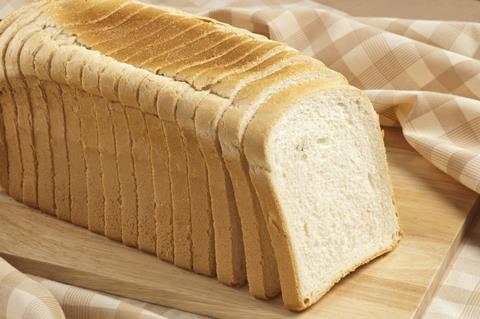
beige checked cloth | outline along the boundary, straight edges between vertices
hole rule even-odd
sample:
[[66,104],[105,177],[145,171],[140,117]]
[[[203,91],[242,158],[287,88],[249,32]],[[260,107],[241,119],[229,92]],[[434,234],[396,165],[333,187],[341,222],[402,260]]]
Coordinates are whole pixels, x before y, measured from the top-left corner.
[[[476,192],[480,192],[480,23],[411,20],[387,18],[354,17],[312,1],[304,0],[240,0],[236,1],[196,0],[144,0],[148,2],[177,7],[184,10],[214,18],[264,35],[272,39],[284,42],[308,55],[318,58],[331,68],[345,75],[352,84],[364,90],[368,94],[380,116],[382,126],[401,126],[406,139],[420,154],[441,170]],[[21,274],[0,259],[0,318],[154,318],[200,318],[195,315],[128,300]],[[457,256],[425,315],[425,318],[480,318],[480,222],[477,222],[464,241]],[[2,17],[30,0],[0,0],[0,17]]]

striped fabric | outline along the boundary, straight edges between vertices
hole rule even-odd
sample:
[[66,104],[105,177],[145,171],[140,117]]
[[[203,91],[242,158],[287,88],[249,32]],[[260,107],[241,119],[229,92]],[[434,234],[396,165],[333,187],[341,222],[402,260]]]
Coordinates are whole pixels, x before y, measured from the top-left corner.
[[[401,126],[406,139],[416,150],[437,167],[474,191],[480,191],[480,23],[425,21],[385,18],[353,17],[310,0],[239,0],[235,1],[205,0],[151,0],[146,2],[172,6],[191,12],[208,16],[267,36],[272,39],[284,42],[308,55],[318,58],[331,68],[343,73],[352,84],[365,90],[373,102],[384,126]],[[38,278],[29,278],[16,271],[4,261],[0,261],[0,318],[156,318],[194,318],[198,316],[156,306],[125,300]],[[463,244],[456,259],[434,298],[425,316],[430,319],[457,318],[480,318],[480,223],[477,223]],[[0,0],[0,18],[17,8],[30,0]]]

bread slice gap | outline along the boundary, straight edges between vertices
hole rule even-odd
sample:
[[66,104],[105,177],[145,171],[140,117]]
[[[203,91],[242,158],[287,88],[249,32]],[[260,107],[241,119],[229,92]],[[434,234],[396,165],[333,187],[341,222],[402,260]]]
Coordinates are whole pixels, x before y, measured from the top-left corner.
[[[0,157],[0,185],[5,192],[10,192],[10,173],[21,174],[21,170],[17,169],[18,164],[12,163],[12,173],[10,170],[10,163],[13,157],[8,151],[12,149],[11,144],[18,139],[16,136],[11,141],[11,133],[7,130],[8,124],[10,121],[9,116],[9,112],[3,110],[8,108],[13,109],[13,99],[11,95],[12,94],[11,90],[7,87],[9,85],[1,85],[0,90],[0,153],[4,155]],[[6,33],[8,37],[9,30],[12,24],[17,22],[23,11],[21,8],[20,10],[10,15],[0,23],[0,44],[2,44],[2,48],[5,48],[4,42]],[[0,72],[0,82],[5,83],[6,79],[5,73],[6,71],[6,67],[4,61],[5,50],[1,50],[0,57],[2,61],[2,72]],[[20,192],[21,186],[18,187],[18,192]],[[17,181],[21,184],[21,178]],[[11,123],[15,123],[15,121],[11,121]],[[20,159],[18,163],[22,163]],[[15,135],[17,133],[15,129]]]
[[[54,81],[44,80],[43,85],[47,101],[52,130],[52,138],[51,142],[52,148],[54,173],[55,194],[56,217],[71,222],[70,172],[70,156],[67,141],[65,110],[62,93],[61,81]],[[56,79],[65,77],[66,71],[66,65],[62,53],[49,46],[44,44],[38,50],[33,57],[35,72],[38,75],[43,74],[45,78]]]
[[[158,60],[159,57],[165,57],[168,53],[180,48],[187,47],[198,40],[209,36],[214,30],[212,26],[201,23],[197,23],[183,32],[178,33],[177,36],[170,38],[166,41],[157,42],[149,46],[147,50],[142,51],[125,61],[139,67],[143,68],[153,60]],[[155,55],[151,53],[155,51]]]
[[239,74],[254,67],[269,58],[281,52],[288,52],[294,50],[277,42],[269,41],[261,41],[263,43],[255,49],[248,55],[237,59],[232,59],[224,65],[221,60],[213,67],[197,75],[192,82],[193,86],[198,89],[204,89],[209,86],[216,83],[221,79],[231,74]]
[[100,52],[105,52],[105,54],[110,55],[115,52],[125,48],[131,44],[131,39],[135,39],[140,40],[148,36],[153,33],[159,31],[156,22],[166,13],[159,15],[153,15],[157,10],[154,8],[146,7],[146,8],[133,17],[119,29],[113,29],[109,32],[105,32],[103,37],[97,37],[96,39],[88,38],[89,46]]
[[33,127],[34,133],[38,167],[38,206],[40,210],[51,215],[56,215],[55,199],[54,196],[55,190],[52,155],[50,140],[50,121],[47,102],[42,88],[42,84],[38,79],[26,79],[27,87],[30,93],[32,104]]
[[247,81],[252,82],[265,76],[265,70],[267,70],[271,73],[281,69],[287,65],[302,62],[306,62],[313,59],[292,50],[285,51],[282,51],[266,59],[262,62],[251,68],[246,70],[243,72],[226,76],[217,81],[211,81],[215,83],[206,86],[210,91],[224,98],[229,98],[235,95]]
[[[132,42],[127,46],[110,54],[109,55],[119,61],[126,62],[133,56],[139,55],[150,48],[150,47],[159,42],[164,42],[170,39],[178,36],[201,24],[201,22],[194,22],[190,19],[183,17],[173,17],[166,15],[161,17],[163,17],[167,20],[161,28],[149,36],[145,38]],[[161,33],[161,38],[158,37]]]
[[397,244],[399,237],[398,221],[387,171],[385,152],[377,116],[367,98],[357,89],[323,80],[315,80],[292,86],[276,94],[262,105],[248,125],[242,146],[249,163],[249,172],[260,200],[263,211],[267,213],[267,223],[279,270],[284,304],[289,309],[297,311],[305,309],[317,301],[339,280],[360,265],[392,249]]
[[[103,219],[103,234],[108,238],[118,241],[122,241],[122,208],[121,204],[118,166],[116,154],[116,143],[113,125],[110,112],[109,101],[102,97],[100,90],[100,76],[108,66],[108,62],[103,59],[95,60],[95,64],[90,61],[86,53],[80,54],[71,55],[69,59],[78,58],[83,59],[83,63],[79,64],[78,76],[74,80],[78,86],[83,88],[85,96],[91,99],[91,105],[86,108],[91,108],[89,116],[89,120],[86,124],[96,128],[96,148],[94,148],[94,141],[91,141],[91,148],[89,151],[91,155],[87,156],[87,166],[93,166],[95,170],[100,172],[94,177],[99,178],[96,186],[98,205],[103,207],[103,211],[89,209],[89,229],[93,225],[96,218],[100,227]],[[75,38],[67,37],[66,41],[76,41]],[[90,157],[95,162],[90,161]],[[103,199],[102,203],[99,202]]]
[[156,239],[156,252],[158,257],[163,260],[174,263],[173,233],[172,198],[169,171],[169,159],[165,135],[161,121],[152,115],[146,113],[145,117],[147,129],[149,136],[150,142],[153,172],[154,194],[155,201]]
[[[144,113],[146,129],[149,141],[150,149],[150,158],[152,169],[153,186],[154,196],[154,213],[156,240],[156,255],[161,259],[173,263],[174,257],[173,223],[172,196],[169,169],[170,162],[166,138],[163,128],[162,122],[158,116],[159,100],[165,103],[169,101],[164,99],[163,93],[163,88],[167,85],[165,81],[160,81],[151,74],[147,74],[139,83],[134,102],[138,104]],[[127,94],[128,97],[132,98],[132,94]]]
[[69,157],[70,173],[70,198],[71,220],[74,224],[87,228],[88,226],[88,202],[85,155],[84,157],[79,114],[79,102],[76,98],[76,94],[75,89],[65,85],[61,85],[62,96],[64,109],[66,135],[66,139]]
[[83,24],[79,25],[73,28],[78,36],[79,40],[82,41],[91,37],[99,33],[107,33],[114,29],[119,27],[125,23],[130,19],[141,11],[145,9],[145,6],[140,3],[127,2],[123,5],[119,6],[117,9],[113,10],[105,16],[98,20],[94,22],[96,28],[92,29],[91,23]]
[[[82,158],[76,158],[77,162],[83,159],[85,174],[84,178],[86,185],[86,211],[82,214],[86,216],[88,229],[99,234],[104,234],[105,228],[105,202],[104,193],[102,185],[102,173],[100,163],[100,157],[98,149],[98,132],[95,115],[93,97],[89,94],[80,89],[75,89],[73,99],[78,107],[73,109],[79,125],[80,135],[78,142],[82,148]],[[65,65],[65,81],[72,86],[80,87],[83,82],[84,67],[88,60],[86,56],[82,55],[80,50],[70,56]],[[51,45],[44,46],[53,50]],[[45,60],[38,56],[37,60]],[[76,183],[72,180],[72,184]]]
[[86,165],[87,196],[88,198],[88,229],[96,233],[101,234],[105,234],[105,202],[104,189],[102,183],[103,179],[103,173],[101,163],[98,140],[99,130],[97,123],[95,112],[95,97],[81,90],[77,90],[76,95],[80,104],[79,111],[80,122],[82,138],[82,142]]
[[186,84],[182,85],[172,82],[170,98],[173,102],[163,103],[159,97],[158,105],[159,107],[159,115],[162,120],[163,128],[165,133],[169,158],[169,169],[172,194],[173,216],[174,257],[174,264],[185,269],[191,270],[193,266],[190,208],[190,200],[188,184],[188,170],[185,150],[183,146],[181,132],[175,121],[175,116],[178,100],[191,88]]
[[[35,29],[25,42],[19,56],[19,64],[23,75],[26,79],[26,84],[31,96],[33,123],[33,132],[37,149],[38,177],[38,206],[42,211],[52,215],[56,215],[54,165],[51,141],[53,130],[49,113],[49,106],[47,100],[47,96],[44,87],[44,82],[32,76],[36,73],[35,57],[43,47],[43,38],[53,36],[58,32],[55,28],[35,26]],[[45,20],[43,24],[47,25]]]
[[[92,1],[88,4],[82,3],[81,1],[57,0],[49,5],[51,10],[55,18],[60,20],[65,27],[74,28],[87,24],[91,24],[100,22],[129,4],[131,0],[100,0]],[[65,12],[69,12],[68,19],[62,19],[62,15],[59,14]]]
[[0,78],[2,81],[2,94],[0,97],[2,108],[2,119],[5,129],[5,138],[7,146],[8,163],[9,163],[8,177],[9,181],[7,192],[17,201],[21,201],[23,197],[23,164],[19,134],[17,126],[17,114],[13,90],[8,77],[6,61],[6,54],[10,43],[18,30],[32,21],[36,19],[39,14],[29,13],[25,13],[31,8],[28,6],[0,22],[1,28],[0,42],[2,49],[1,53],[2,67],[2,72],[0,72]]
[[200,52],[192,52],[194,47],[202,43],[203,42],[197,42],[185,51],[184,55],[178,51],[179,56],[172,61],[166,61],[167,63],[158,62],[155,73],[175,78],[177,74],[189,67],[193,67],[210,61],[237,49],[239,47],[250,41],[250,39],[232,34],[226,36],[222,34],[218,34],[218,38],[209,39],[213,42],[206,49]]
[[156,228],[154,210],[154,195],[150,149],[149,141],[146,129],[144,114],[138,109],[127,107],[125,109],[132,139],[132,143],[133,165],[135,173],[135,179],[137,182],[137,190],[138,210],[137,214],[138,228],[138,248],[146,252],[156,254]]
[[118,241],[122,241],[122,223],[120,189],[116,145],[117,143],[115,138],[114,129],[110,112],[109,102],[103,98],[94,98],[93,103],[95,114],[95,121],[98,128],[98,146],[100,158],[100,164],[102,172],[102,184],[105,201],[104,206],[104,233],[106,237]]
[[[217,23],[204,23],[198,25],[189,32],[184,34],[186,38],[176,38],[169,40],[169,43],[164,43],[161,48],[154,48],[157,53],[137,66],[150,70],[155,73],[164,66],[173,64],[178,61],[184,59],[188,59],[193,62],[199,64],[202,60],[198,59],[192,60],[195,55],[201,56],[203,52],[207,51],[230,38],[241,34],[242,33]],[[195,16],[194,20],[199,20]],[[181,67],[185,68],[185,64]]]
[[118,94],[118,88],[121,74],[127,73],[129,68],[127,65],[121,65],[112,63],[108,64],[102,68],[102,72],[99,75],[99,85],[101,96],[111,101],[108,102],[109,112],[113,123],[116,157],[120,189],[122,236],[122,241],[126,246],[137,247],[138,243],[138,208],[137,185],[134,168],[133,156],[131,148],[132,141],[124,107],[121,103],[112,101],[119,101]]
[[192,66],[185,65],[174,77],[177,81],[185,81],[193,85],[193,79],[210,68],[217,66],[222,65],[226,67],[234,63],[244,57],[247,56],[265,44],[251,39],[244,40],[243,37],[239,39],[242,43],[233,49],[211,58],[204,61],[200,60]]
[[108,105],[113,124],[116,147],[115,145],[118,167],[118,174],[120,187],[122,235],[122,241],[126,246],[137,247],[138,231],[137,214],[138,210],[137,197],[137,190],[131,146],[131,138],[124,108],[122,105],[116,102],[110,102]]
[[[21,73],[19,57],[24,43],[36,31],[33,26],[35,22],[23,26],[18,29],[7,45],[7,49],[5,55],[6,74],[7,79],[12,90],[16,110],[15,112],[17,121],[21,155],[23,170],[22,197],[22,201],[26,204],[32,207],[38,208],[37,189],[37,165],[35,143],[33,128],[32,107],[30,97],[23,74]],[[38,15],[33,21],[41,20],[42,16]]]
[[194,272],[214,277],[216,273],[214,232],[208,181],[207,170],[205,163],[202,159],[202,155],[200,151],[195,132],[194,117],[196,108],[208,92],[198,92],[194,90],[189,90],[181,99],[178,103],[176,113],[176,121],[181,130],[183,146],[186,154],[187,160],[190,203],[192,248],[193,260],[193,268]]
[[[119,82],[119,99],[126,105],[140,105],[144,112],[151,114],[157,114],[162,127],[164,142],[166,146],[168,157],[168,167],[172,206],[171,225],[173,232],[173,260],[176,265],[185,269],[192,269],[192,252],[190,206],[188,182],[188,169],[180,132],[175,122],[175,112],[179,99],[189,87],[186,83],[177,83],[169,79],[156,77],[147,71],[143,71],[137,76],[128,76],[128,72],[122,73],[126,75]],[[148,81],[156,81],[157,91],[152,102],[152,96],[148,91]],[[163,242],[164,251],[160,252],[160,256],[165,255],[165,259],[169,259],[168,243]],[[169,219],[159,220],[158,227],[166,225],[165,231],[170,230]],[[162,241],[169,238],[162,235]],[[133,92],[129,89],[138,88]],[[164,193],[163,198],[168,195]]]
[[[232,33],[227,34],[214,28],[211,28],[199,37],[191,39],[188,43],[183,43],[181,46],[175,47],[155,55],[140,66],[143,68],[149,70],[153,73],[160,74],[159,72],[163,67],[176,65],[175,63],[179,61],[188,59],[189,57],[192,63],[198,62],[198,60],[191,59],[194,56],[201,56],[202,53],[212,49],[214,47],[236,35]],[[200,51],[199,48],[203,48]]]

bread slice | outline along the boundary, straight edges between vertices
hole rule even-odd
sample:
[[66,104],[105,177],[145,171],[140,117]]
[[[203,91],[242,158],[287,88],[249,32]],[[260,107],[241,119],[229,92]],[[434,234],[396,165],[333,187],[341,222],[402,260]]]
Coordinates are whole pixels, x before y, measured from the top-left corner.
[[193,269],[195,272],[209,276],[215,276],[216,272],[214,238],[214,232],[206,165],[201,154],[196,137],[194,119],[195,115],[195,111],[200,102],[209,93],[191,90],[178,102],[176,113],[176,121],[181,130],[183,146],[187,156],[187,166],[190,200],[192,252],[193,262]]
[[[55,200],[55,194],[52,147],[50,142],[51,140],[51,131],[48,104],[42,82],[37,79],[26,79],[27,88],[30,93],[30,98],[32,105],[32,119],[34,139],[37,150],[36,154],[38,166],[37,167],[38,183],[43,186],[38,188],[38,205],[41,210],[52,215],[56,215]],[[24,43],[21,51],[19,55],[19,64],[22,74],[30,72],[36,67],[32,61],[32,56],[35,56],[39,48],[38,43],[42,35],[38,32],[34,32]],[[52,30],[46,30],[50,34]]]
[[219,124],[218,134],[224,159],[233,183],[234,190],[237,207],[240,215],[247,261],[247,272],[249,280],[249,287],[251,294],[258,298],[266,299],[276,296],[280,291],[277,269],[266,226],[260,207],[248,175],[248,165],[240,153],[244,128],[261,104],[271,95],[277,91],[306,79],[311,78],[330,78],[334,81],[345,82],[345,79],[338,74],[327,69],[322,63],[309,61],[298,61],[296,64],[293,59],[292,63],[263,78],[257,80],[242,89],[234,96],[232,104],[224,113]]
[[101,168],[100,154],[98,140],[98,130],[95,112],[95,104],[93,96],[84,92],[81,90],[77,90],[77,98],[80,104],[80,119],[84,153],[87,171],[87,184],[88,226],[89,230],[100,234],[104,234],[105,228],[105,206],[104,189],[102,185],[103,175]]
[[0,97],[2,108],[3,121],[5,130],[5,138],[7,149],[8,170],[9,182],[7,192],[14,198],[20,202],[23,198],[23,169],[21,149],[17,127],[17,115],[15,101],[13,93],[13,89],[7,71],[6,56],[10,43],[19,29],[35,20],[40,15],[30,11],[31,8],[35,9],[38,5],[32,5],[15,12],[11,15],[1,22],[1,31],[0,42],[2,50],[1,55],[2,62],[0,75],[2,95]]
[[173,217],[174,255],[174,264],[182,268],[191,270],[193,266],[192,252],[190,200],[188,184],[187,161],[184,147],[183,146],[181,132],[175,121],[176,108],[179,100],[189,90],[187,85],[181,88],[175,85],[172,88],[180,89],[172,96],[174,103],[164,104],[159,104],[163,107],[159,110],[159,115],[162,121],[167,143],[167,147],[169,155],[169,167],[172,195]]
[[156,228],[154,210],[153,173],[151,167],[150,142],[147,133],[144,115],[140,110],[131,108],[126,109],[127,120],[129,127],[132,140],[132,151],[135,175],[135,179],[137,183],[137,210],[138,233],[138,248],[144,251],[155,254],[156,252]]
[[[176,99],[171,98],[169,94],[163,95],[162,89],[169,86],[165,81],[156,81],[150,76],[143,76],[137,85],[137,89],[133,100],[124,99],[124,101],[133,104],[139,104],[140,108],[145,114],[145,121],[150,147],[154,195],[154,216],[156,227],[156,253],[159,258],[174,263],[173,215],[171,184],[169,168],[170,168],[170,161],[166,137],[163,124],[156,115],[160,107],[167,106],[176,103]],[[128,95],[132,98],[132,93]]]
[[220,282],[232,286],[240,286],[246,281],[245,257],[243,247],[243,242],[239,216],[235,205],[233,191],[230,180],[225,168],[218,145],[215,142],[214,128],[218,120],[209,116],[231,105],[229,100],[213,95],[208,95],[199,105],[195,113],[195,126],[198,143],[207,168],[209,188],[211,199],[213,222],[215,233],[215,246],[217,270],[217,277]]
[[[84,191],[83,180],[86,184],[86,193],[85,198],[86,210],[82,213],[83,206],[78,208],[82,216],[82,224],[84,216],[86,214],[88,228],[93,231],[103,235],[105,227],[104,208],[105,202],[102,184],[102,174],[100,166],[100,157],[98,149],[98,135],[94,107],[94,103],[91,95],[79,90],[75,90],[72,94],[72,103],[69,102],[65,107],[68,111],[70,105],[75,105],[73,121],[74,119],[76,124],[71,128],[67,125],[67,132],[80,128],[80,135],[74,145],[81,145],[82,150],[81,157],[74,157],[81,153],[73,153],[74,162],[80,163],[79,169],[84,170],[86,174],[82,174],[80,180],[71,180],[71,186],[80,181],[79,186]],[[83,58],[69,60],[71,61],[65,65],[67,74],[67,81],[81,81],[82,72],[83,66],[87,61]],[[72,151],[77,152],[76,147],[72,147]],[[69,119],[68,113],[66,119]],[[75,167],[72,171],[76,171]]]
[[122,242],[128,246],[137,247],[138,243],[137,200],[137,194],[132,150],[131,149],[131,143],[132,143],[125,110],[120,103],[108,103],[109,111],[112,118],[114,133],[116,154],[117,158],[119,183],[120,187],[121,209],[121,228]]
[[367,98],[358,90],[346,85],[340,85],[321,79],[289,87],[270,98],[257,112],[246,129],[243,148],[249,163],[249,171],[259,198],[263,211],[267,213],[267,223],[279,270],[284,304],[291,310],[302,310],[314,303],[344,276],[362,264],[392,249],[399,240],[398,222],[386,165],[385,152],[377,116]]
[[100,163],[102,174],[102,184],[105,202],[104,205],[104,235],[112,240],[122,241],[122,236],[121,203],[118,166],[116,154],[116,142],[110,109],[109,102],[102,98],[94,97],[93,102],[95,113],[95,119],[98,130],[98,147],[100,158]]
[[154,116],[146,114],[146,123],[150,141],[152,161],[155,204],[156,236],[156,253],[159,258],[172,263],[174,262],[173,233],[173,222],[171,186],[169,172],[169,159],[166,141],[162,123]]
[[[38,207],[37,194],[37,168],[35,143],[33,135],[31,102],[25,81],[20,69],[18,57],[26,37],[33,31],[29,23],[23,24],[23,20],[13,24],[18,25],[18,29],[5,45],[7,48],[5,52],[6,78],[12,91],[13,99],[14,112],[17,121],[14,125],[18,126],[17,133],[18,131],[19,150],[23,169],[22,184],[22,201],[28,205],[34,207]],[[33,20],[38,19],[38,14],[32,14]],[[24,107],[16,107],[20,105]]]
[[[40,74],[44,77],[38,77],[45,81],[43,84],[49,105],[50,117],[53,130],[52,133],[52,147],[55,173],[54,177],[55,189],[55,197],[56,213],[57,217],[67,221],[71,221],[70,166],[70,156],[67,144],[67,132],[65,111],[63,95],[64,86],[60,83],[65,83],[57,79],[64,79],[66,71],[66,59],[68,58],[48,45],[44,44],[38,50],[36,54],[32,57],[34,65],[34,70],[28,71],[32,75]],[[24,65],[29,65],[26,61]]]
[[66,139],[69,157],[70,171],[71,222],[75,224],[87,228],[88,226],[88,200],[86,174],[86,166],[81,133],[81,127],[79,113],[80,106],[77,98],[75,89],[67,86],[61,86],[65,119]]

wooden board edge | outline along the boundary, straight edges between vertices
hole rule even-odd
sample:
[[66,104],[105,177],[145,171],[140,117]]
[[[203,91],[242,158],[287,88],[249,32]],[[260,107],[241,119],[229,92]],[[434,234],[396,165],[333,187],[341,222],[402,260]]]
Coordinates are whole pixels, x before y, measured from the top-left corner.
[[468,213],[466,218],[462,226],[459,230],[446,255],[432,279],[430,285],[431,289],[427,289],[416,310],[412,316],[412,319],[421,319],[425,313],[433,298],[439,288],[441,283],[451,268],[453,262],[458,254],[459,250],[458,249],[463,239],[470,228],[480,217],[480,196],[479,196],[471,209]]

